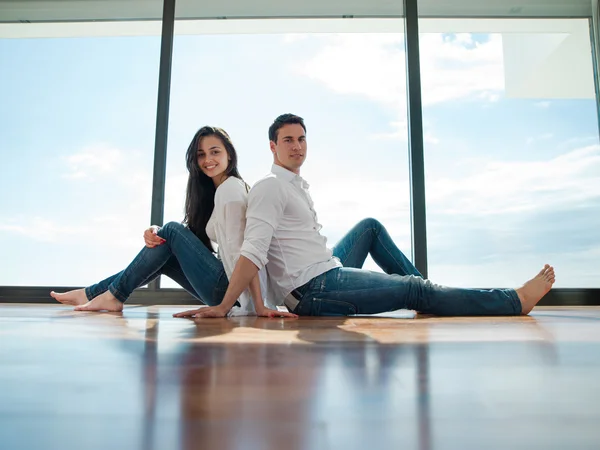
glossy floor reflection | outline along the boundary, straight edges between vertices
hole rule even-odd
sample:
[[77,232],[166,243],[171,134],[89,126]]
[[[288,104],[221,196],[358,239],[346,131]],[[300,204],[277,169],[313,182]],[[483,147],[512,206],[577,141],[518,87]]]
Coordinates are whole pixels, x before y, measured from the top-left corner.
[[285,320],[251,318],[188,320],[171,318],[172,313],[188,307],[127,307],[123,313],[78,313],[60,305],[0,305],[0,449],[7,449],[320,449],[600,449],[600,308],[538,308],[531,317],[501,318],[420,318],[406,312],[395,317]]

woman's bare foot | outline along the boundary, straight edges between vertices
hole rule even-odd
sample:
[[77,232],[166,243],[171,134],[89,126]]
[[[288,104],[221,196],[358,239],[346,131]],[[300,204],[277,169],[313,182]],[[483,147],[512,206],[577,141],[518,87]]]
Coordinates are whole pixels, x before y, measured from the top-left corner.
[[56,300],[61,303],[75,306],[82,305],[88,302],[88,299],[85,293],[85,289],[76,289],[63,293],[59,293],[51,291],[50,295]]
[[75,308],[76,311],[102,311],[119,312],[123,310],[123,303],[118,300],[110,291],[107,291],[102,294],[96,297],[92,300],[86,303]]
[[533,278],[525,283],[522,287],[515,289],[522,304],[522,314],[527,316],[546,293],[550,291],[555,281],[554,267],[546,264],[542,270]]

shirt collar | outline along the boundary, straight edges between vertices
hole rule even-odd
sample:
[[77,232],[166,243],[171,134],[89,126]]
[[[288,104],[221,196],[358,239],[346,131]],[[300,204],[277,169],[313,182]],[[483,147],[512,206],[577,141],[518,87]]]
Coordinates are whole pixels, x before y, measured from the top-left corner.
[[274,164],[273,163],[271,170],[272,173],[281,178],[289,182],[293,182],[292,181],[299,176],[290,171],[278,165]]
[[272,164],[271,172],[279,178],[281,178],[291,183],[295,183],[299,184],[302,188],[309,189],[309,184],[300,176],[278,165]]

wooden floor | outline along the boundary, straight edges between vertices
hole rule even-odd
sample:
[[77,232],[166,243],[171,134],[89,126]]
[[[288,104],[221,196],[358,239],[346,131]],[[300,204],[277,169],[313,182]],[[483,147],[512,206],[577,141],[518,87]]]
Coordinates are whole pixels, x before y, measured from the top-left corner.
[[61,305],[0,304],[0,450],[32,449],[218,449],[361,449],[436,449],[545,449],[600,449],[600,308],[537,308],[531,316],[510,318],[421,318],[407,312],[396,317],[356,318],[303,318],[295,320],[249,318],[188,320],[171,318],[171,314],[189,307],[128,307],[121,313],[77,313]]

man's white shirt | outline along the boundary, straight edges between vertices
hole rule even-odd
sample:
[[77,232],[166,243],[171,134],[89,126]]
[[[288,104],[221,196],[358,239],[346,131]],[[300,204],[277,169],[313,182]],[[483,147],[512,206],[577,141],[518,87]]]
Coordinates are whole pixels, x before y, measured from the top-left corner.
[[319,233],[323,225],[319,224],[313,201],[308,193],[309,184],[298,175],[279,166],[273,165],[270,174],[256,183],[249,193],[244,238],[240,253],[251,261],[260,269],[266,267],[269,277],[268,302],[271,306],[282,305],[285,297],[293,290],[303,285],[315,277],[336,267],[341,267],[339,260],[332,255],[332,251],[326,247],[326,238]]

